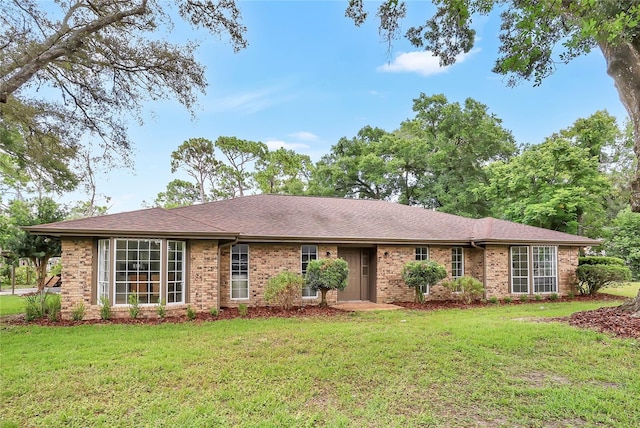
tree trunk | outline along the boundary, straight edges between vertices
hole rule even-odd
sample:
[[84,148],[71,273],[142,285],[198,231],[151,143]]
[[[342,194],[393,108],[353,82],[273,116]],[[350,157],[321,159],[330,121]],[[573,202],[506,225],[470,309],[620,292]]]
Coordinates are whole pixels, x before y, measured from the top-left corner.
[[319,306],[322,307],[327,307],[328,305],[326,298],[326,296],[328,289],[324,288],[320,288],[321,296],[321,302]]
[[618,308],[621,312],[628,313],[635,317],[640,317],[640,291],[639,289],[638,294],[635,298],[630,299],[626,301],[621,305]]
[[631,183],[631,208],[633,212],[640,212],[640,38],[637,37],[634,41],[612,45],[602,41],[599,45],[607,63],[607,72],[614,80],[619,96],[629,115],[634,128],[634,152],[638,161],[636,167],[635,175]]

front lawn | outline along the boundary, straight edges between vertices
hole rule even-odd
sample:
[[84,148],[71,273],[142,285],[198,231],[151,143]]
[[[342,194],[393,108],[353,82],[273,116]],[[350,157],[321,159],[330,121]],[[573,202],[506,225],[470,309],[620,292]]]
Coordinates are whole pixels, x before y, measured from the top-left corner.
[[619,296],[626,297],[633,297],[637,296],[638,292],[640,289],[640,282],[631,282],[621,286],[615,287],[607,287],[601,290],[602,292]]
[[146,325],[88,325],[72,327],[2,326],[0,354],[0,421],[9,426],[322,426],[503,426],[507,427],[564,426],[640,426],[640,385],[639,342],[631,339],[621,339],[555,322],[540,322],[542,317],[557,317],[602,306],[602,302],[542,303],[525,305],[507,305],[465,310],[406,311],[348,314],[328,318],[238,319],[205,323]]
[[25,301],[22,296],[14,295],[4,295],[0,297],[0,316],[13,315],[17,314],[24,313],[25,309]]

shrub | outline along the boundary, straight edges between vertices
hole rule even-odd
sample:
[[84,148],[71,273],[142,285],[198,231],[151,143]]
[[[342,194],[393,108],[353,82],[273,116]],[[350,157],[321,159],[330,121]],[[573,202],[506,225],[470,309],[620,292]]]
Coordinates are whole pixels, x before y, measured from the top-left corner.
[[102,320],[109,320],[111,317],[111,304],[109,299],[105,296],[101,296],[99,301],[100,303],[100,316]]
[[51,294],[47,300],[46,305],[46,309],[47,317],[52,321],[56,321],[58,318],[61,311],[61,296],[58,294]]
[[76,304],[72,310],[72,320],[76,321],[80,321],[84,319],[86,311],[86,309],[83,301],[81,301],[77,304]]
[[349,271],[347,262],[341,259],[321,259],[310,261],[307,266],[307,270],[305,278],[305,283],[313,290],[320,290],[321,294],[321,301],[320,306],[327,306],[326,295],[327,291],[332,289],[343,290],[347,285],[347,280]]
[[557,301],[559,299],[559,295],[556,293],[551,293],[553,294],[549,295],[549,300],[553,301]]
[[446,278],[447,274],[445,267],[432,260],[425,260],[423,261],[412,261],[405,264],[402,270],[402,277],[407,286],[415,289],[415,302],[424,303],[424,294],[428,294],[430,286],[435,284],[442,279]]
[[474,301],[482,298],[484,291],[484,286],[480,281],[472,277],[464,276],[451,281],[442,283],[443,286],[454,292],[460,293],[463,300],[468,304]]
[[493,296],[488,299],[488,301],[489,303],[494,304],[498,304],[499,302],[499,301],[498,297],[494,296]]
[[166,314],[166,301],[163,299],[161,299],[158,304],[157,308],[156,309],[157,315],[161,318],[165,318]]
[[569,292],[567,296],[567,297],[569,300],[573,300],[575,297],[575,293],[573,292]]
[[529,299],[530,298],[526,295],[524,294],[519,296],[519,300],[522,302],[527,302]]
[[209,312],[211,316],[216,317],[220,316],[219,315],[219,311],[218,308],[214,307],[212,307]]
[[129,313],[131,317],[131,318],[136,319],[138,316],[140,312],[139,298],[138,294],[130,294],[128,298],[129,306]]
[[46,305],[47,293],[39,293],[25,296],[25,317],[26,321],[32,321],[44,317],[46,313]]
[[291,308],[296,298],[300,296],[305,280],[303,276],[286,270],[267,280],[264,297],[266,302],[270,303],[274,303],[286,310]]
[[511,304],[513,302],[513,298],[509,296],[508,296],[503,299],[505,304]]
[[187,319],[191,321],[195,319],[196,317],[196,312],[189,304],[186,309],[186,315]]
[[248,308],[246,304],[239,304],[238,309],[238,311],[241,317],[246,317],[248,314]]
[[543,298],[542,297],[540,294],[536,294],[534,297],[536,301],[542,301]]
[[581,257],[579,260],[579,265],[576,270],[578,282],[577,288],[580,293],[584,295],[588,294],[592,295],[596,293],[604,287],[631,280],[631,272],[629,268],[624,266],[624,262],[620,259],[611,257]]

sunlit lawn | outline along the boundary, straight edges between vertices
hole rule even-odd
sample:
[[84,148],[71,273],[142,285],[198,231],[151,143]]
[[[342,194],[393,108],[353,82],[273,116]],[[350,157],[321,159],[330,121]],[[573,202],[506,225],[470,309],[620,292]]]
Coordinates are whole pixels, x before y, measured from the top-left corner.
[[11,315],[15,314],[24,313],[25,303],[24,298],[20,296],[16,295],[5,295],[0,297],[0,316]]
[[640,282],[631,282],[633,283],[628,283],[622,286],[616,287],[608,287],[601,290],[606,293],[626,297],[633,297],[637,296],[638,292],[640,289]]
[[542,303],[524,305],[506,305],[469,310],[454,310],[423,312],[398,311],[345,315],[331,318],[242,320],[158,325],[93,325],[70,327],[2,326],[0,354],[0,419],[8,426],[167,426],[503,426],[507,427],[566,426],[640,426],[640,347],[637,340],[621,339],[555,322],[538,322],[540,317],[556,317],[602,306],[601,302]]

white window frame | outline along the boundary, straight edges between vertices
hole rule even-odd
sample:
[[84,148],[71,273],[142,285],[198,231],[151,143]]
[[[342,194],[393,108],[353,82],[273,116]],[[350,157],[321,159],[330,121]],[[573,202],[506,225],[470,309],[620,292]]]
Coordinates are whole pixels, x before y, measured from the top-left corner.
[[421,246],[419,247],[415,247],[415,259],[416,261],[420,261],[429,260],[430,255],[430,251],[429,247],[425,246]]
[[[510,290],[512,294],[530,294],[530,246],[514,246],[510,248],[510,257],[509,259],[511,279],[510,284]],[[526,276],[520,275],[515,276],[514,261],[514,249],[518,249],[519,263],[526,260]],[[521,280],[522,278],[526,278],[527,287],[526,291],[514,291],[514,279],[517,279]],[[526,256],[523,260],[520,252],[523,248],[526,250]]]
[[[553,246],[514,246],[510,248],[510,292],[513,294],[525,295],[534,294],[550,294],[557,293],[559,289],[558,278],[558,264],[557,260],[558,254],[558,246]],[[526,249],[526,256],[523,260],[520,255],[520,261],[526,261],[526,275],[515,275],[514,262],[514,249]],[[514,291],[514,279],[522,279],[526,277],[527,291]],[[548,290],[540,290],[540,284],[541,280],[550,280],[551,284],[547,286]],[[543,251],[543,255],[546,259],[540,260],[540,251]]]
[[[161,299],[163,295],[166,304],[185,304],[186,284],[186,242],[177,240],[167,240],[166,251],[166,267],[162,271],[161,275],[166,272],[167,279],[166,280],[166,291],[162,294],[163,284],[161,281]],[[170,291],[170,286],[179,284],[181,283],[180,299],[170,302],[169,297],[170,293],[177,294],[175,291]],[[169,253],[172,252],[170,243],[176,244],[176,250],[172,250],[181,253],[181,260],[170,260]],[[181,269],[169,270],[169,267],[172,262],[180,262],[181,265]],[[180,279],[170,280],[170,273],[180,273]],[[180,248],[178,251],[178,245]]]
[[[115,307],[123,307],[129,305],[128,298],[129,292],[125,293],[127,297],[125,303],[116,303],[116,287],[117,241],[150,241],[158,242],[160,246],[160,253],[158,262],[160,263],[158,284],[159,282],[159,302],[140,303],[140,306],[156,306],[160,302],[164,300],[167,305],[182,304],[186,303],[187,275],[186,267],[187,249],[186,241],[182,240],[150,239],[120,238],[110,238],[97,240],[98,256],[98,265],[96,281],[98,305],[102,305],[101,297],[107,297],[111,305]],[[167,292],[168,288],[164,278],[167,278],[169,245],[165,243],[170,242],[181,243],[182,263],[182,281],[181,300],[174,302],[167,302]],[[148,278],[148,286],[151,286],[152,281]]]
[[[233,244],[230,249],[230,281],[229,285],[230,299],[233,301],[246,301],[250,300],[250,250],[248,244]],[[234,280],[233,277],[234,273],[233,268],[233,252],[235,247],[246,247],[247,264],[246,273],[246,278],[242,279],[237,279],[234,281],[241,281],[246,282],[246,297],[234,297],[234,288],[233,284]]]
[[[310,248],[315,248],[315,258],[308,258],[306,262],[307,266],[311,260],[318,260],[318,245],[312,245],[306,244],[301,246],[300,258],[301,266],[301,274],[304,276],[306,273],[306,267],[304,258],[305,254],[310,255],[314,253],[310,252],[305,252],[305,247]],[[315,295],[311,293],[314,291],[305,285],[302,289],[302,299],[318,299],[318,290],[315,291]],[[307,295],[304,293],[307,292]]]
[[[134,294],[127,289],[124,294],[126,297],[124,303],[116,303],[116,294],[123,294],[121,293],[117,293],[117,284],[120,283],[129,284],[128,278],[124,281],[118,281],[116,278],[118,272],[116,268],[118,248],[118,242],[123,241],[127,243],[127,248],[125,251],[129,252],[128,243],[135,241],[139,244],[141,242],[155,242],[159,244],[159,259],[156,261],[159,263],[158,276],[159,287],[158,296],[158,302],[152,302],[140,303],[140,306],[153,306],[159,304],[162,299],[163,293],[163,289],[162,285],[163,281],[163,271],[165,267],[163,265],[163,256],[164,240],[160,239],[143,239],[121,238],[115,238],[113,241],[113,253],[112,268],[114,273],[113,277],[111,293],[112,302],[113,306],[129,306],[129,295]],[[147,287],[151,286],[151,279],[147,277]],[[144,273],[144,272],[131,270],[131,272]],[[149,266],[147,273],[150,273],[151,271]],[[149,265],[153,260],[148,260]],[[147,292],[148,295],[151,296],[151,292]],[[139,260],[138,262],[139,266],[141,263]],[[129,272],[128,268],[125,272]]]
[[[464,247],[451,247],[451,269],[452,279],[456,279],[464,276]],[[459,250],[459,254],[455,253]],[[457,259],[459,256],[459,260]]]

